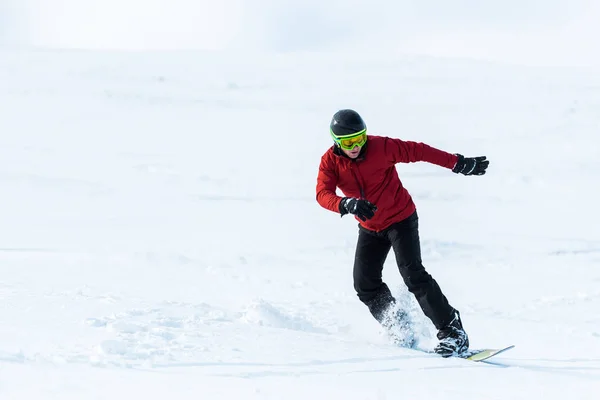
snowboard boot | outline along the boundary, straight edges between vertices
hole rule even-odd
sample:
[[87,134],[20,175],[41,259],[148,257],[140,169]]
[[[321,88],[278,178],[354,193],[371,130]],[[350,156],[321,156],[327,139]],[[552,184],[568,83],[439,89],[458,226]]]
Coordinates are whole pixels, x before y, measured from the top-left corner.
[[469,344],[468,336],[463,328],[459,313],[458,311],[455,311],[454,319],[445,327],[439,330],[436,337],[440,340],[439,344],[435,347],[434,352],[444,357],[449,357],[459,355],[468,350]]
[[407,348],[412,348],[416,346],[416,340],[409,314],[403,310],[394,310],[391,314],[382,324],[391,340],[396,346]]

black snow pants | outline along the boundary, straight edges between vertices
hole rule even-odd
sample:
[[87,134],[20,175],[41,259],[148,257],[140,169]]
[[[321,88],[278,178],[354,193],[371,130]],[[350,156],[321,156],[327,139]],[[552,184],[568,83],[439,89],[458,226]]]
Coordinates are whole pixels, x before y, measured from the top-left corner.
[[377,321],[382,323],[386,310],[396,301],[387,285],[382,280],[382,274],[384,263],[391,248],[393,248],[399,271],[408,289],[415,297],[424,313],[432,322],[438,330],[450,323],[454,315],[454,310],[442,292],[438,284],[425,269],[422,263],[418,225],[418,216],[416,212],[404,220],[391,226],[382,232],[374,232],[359,226],[359,233],[355,255],[354,270],[354,286],[359,298],[368,308]]

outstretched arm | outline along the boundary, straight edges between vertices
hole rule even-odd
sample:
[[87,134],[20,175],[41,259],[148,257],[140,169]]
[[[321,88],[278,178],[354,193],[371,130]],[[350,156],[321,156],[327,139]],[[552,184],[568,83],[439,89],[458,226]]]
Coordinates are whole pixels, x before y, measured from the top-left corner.
[[405,141],[394,138],[387,138],[384,145],[386,156],[395,163],[411,163],[423,161],[447,168],[452,169],[456,164],[458,160],[458,156],[438,149],[423,143],[411,141]]
[[385,151],[387,156],[395,163],[409,163],[413,162],[424,161],[450,169],[455,173],[460,173],[464,175],[484,175],[489,164],[485,156],[477,157],[465,157],[460,154],[452,154],[430,146],[426,144],[392,138],[386,138]]

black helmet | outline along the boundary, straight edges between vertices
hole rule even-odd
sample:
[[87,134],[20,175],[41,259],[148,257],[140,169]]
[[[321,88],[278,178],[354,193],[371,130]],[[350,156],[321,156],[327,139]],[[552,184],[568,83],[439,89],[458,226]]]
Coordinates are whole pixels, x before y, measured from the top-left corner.
[[364,130],[366,130],[366,125],[361,116],[356,111],[349,109],[343,109],[338,111],[334,114],[330,124],[330,129],[333,136],[346,136],[355,134]]

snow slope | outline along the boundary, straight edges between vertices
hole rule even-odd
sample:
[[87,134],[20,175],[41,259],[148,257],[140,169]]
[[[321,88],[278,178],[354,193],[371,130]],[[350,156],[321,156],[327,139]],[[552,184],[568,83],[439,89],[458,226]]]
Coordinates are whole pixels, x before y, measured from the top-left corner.
[[[432,399],[595,399],[600,391],[600,241],[598,203],[600,78],[596,70],[529,68],[456,59],[372,56],[359,60],[351,55],[297,54],[251,56],[204,52],[144,52],[4,51],[0,55],[0,397],[4,399],[221,399]],[[331,144],[327,131],[331,113],[346,106],[360,110],[372,133],[420,141],[448,151],[490,157],[490,170],[484,177],[462,177],[430,164],[397,165],[401,177],[418,205],[424,263],[461,313],[473,348],[516,344],[516,348],[486,364],[443,358],[391,346],[353,292],[351,275],[357,222],[322,209],[315,201],[316,174],[320,156]],[[433,346],[435,332],[405,291],[390,254],[383,277],[415,315],[424,348]]]

